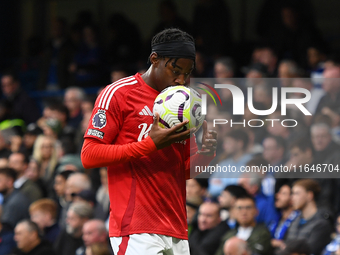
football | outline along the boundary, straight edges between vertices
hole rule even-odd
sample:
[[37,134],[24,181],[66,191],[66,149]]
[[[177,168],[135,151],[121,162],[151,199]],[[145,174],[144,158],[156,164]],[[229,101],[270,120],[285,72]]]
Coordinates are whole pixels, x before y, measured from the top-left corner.
[[159,125],[164,128],[169,128],[186,120],[190,122],[178,131],[184,131],[196,127],[196,131],[200,128],[204,121],[204,117],[201,113],[201,104],[202,102],[200,94],[198,92],[191,88],[183,86],[172,86],[163,90],[157,97],[154,102],[153,114],[158,113],[160,117],[159,121]]

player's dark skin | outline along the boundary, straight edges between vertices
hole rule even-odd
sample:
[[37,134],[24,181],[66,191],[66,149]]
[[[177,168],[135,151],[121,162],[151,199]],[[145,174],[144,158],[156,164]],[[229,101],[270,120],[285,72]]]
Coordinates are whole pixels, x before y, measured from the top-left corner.
[[[152,53],[150,56],[151,67],[142,75],[143,80],[151,87],[159,92],[170,86],[180,85],[184,85],[189,76],[194,68],[194,60],[182,58],[176,60],[176,59],[163,58],[159,58],[156,53]],[[195,130],[193,129],[178,133],[177,130],[178,130],[189,122],[185,121],[169,129],[161,128],[158,124],[159,120],[159,116],[156,112],[154,122],[150,131],[149,135],[156,145],[157,149],[161,149],[170,145],[175,142],[188,139]],[[217,135],[216,131],[207,129],[207,123],[205,120],[203,124],[202,148],[198,153],[209,156],[214,155],[217,144]]]

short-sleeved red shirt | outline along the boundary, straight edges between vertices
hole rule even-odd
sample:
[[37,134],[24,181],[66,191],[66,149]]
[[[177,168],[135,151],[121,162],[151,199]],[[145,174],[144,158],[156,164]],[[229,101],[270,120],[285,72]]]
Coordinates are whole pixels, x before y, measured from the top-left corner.
[[[110,237],[116,237],[140,233],[151,233],[165,235],[187,240],[187,226],[185,201],[186,197],[185,180],[185,162],[191,155],[197,151],[197,146],[189,146],[189,139],[172,145],[163,149],[155,151],[150,154],[126,163],[108,166],[108,179],[110,202],[110,224],[109,233]],[[159,93],[144,82],[139,73],[118,81],[108,86],[101,92],[96,101],[89,125],[84,137],[99,139],[105,143],[119,145],[140,141],[147,137],[153,122],[152,110],[154,101]]]

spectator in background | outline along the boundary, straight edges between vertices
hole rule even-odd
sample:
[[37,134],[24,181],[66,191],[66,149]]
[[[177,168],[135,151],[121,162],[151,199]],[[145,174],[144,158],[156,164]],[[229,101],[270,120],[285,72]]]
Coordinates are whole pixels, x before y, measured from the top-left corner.
[[51,38],[46,47],[44,51],[42,59],[38,90],[52,90],[63,89],[68,88],[70,80],[70,76],[68,70],[70,64],[73,56],[74,51],[74,47],[68,38],[66,32],[66,23],[64,19],[60,18],[56,18],[56,19],[52,21],[51,34]]
[[0,171],[0,192],[4,197],[3,203],[2,205],[1,222],[9,224],[13,229],[17,223],[21,220],[28,218],[29,214],[28,213],[28,208],[30,203],[28,199],[18,190],[14,189],[14,182],[16,178],[16,173],[14,169],[8,168],[2,168]]
[[[8,224],[4,223],[3,225],[0,220],[0,254],[1,255],[8,255],[16,246],[16,244],[14,240],[14,234],[13,227],[12,227]],[[0,211],[0,218],[1,220],[1,209]]]
[[8,145],[2,131],[0,131],[0,158],[8,158],[11,153],[12,152],[8,149]]
[[53,104],[50,105],[51,117],[49,118],[57,120],[60,124],[60,129],[62,129],[58,132],[58,136],[61,140],[65,137],[68,139],[73,140],[74,138],[75,130],[73,126],[68,125],[69,115],[69,111],[67,107],[63,104],[60,102]]
[[105,246],[110,249],[111,249],[111,247],[108,241],[108,234],[105,226],[105,222],[102,221],[97,219],[93,219],[88,221],[83,225],[83,233],[82,238],[84,242],[84,246],[81,247],[77,249],[76,254],[79,255],[84,255],[86,254],[86,250],[92,246],[90,245],[96,244],[100,244],[101,246]]
[[[257,172],[250,172],[248,173],[243,173],[239,179],[238,184],[245,188],[250,195],[254,198],[258,212],[256,219],[256,223],[264,223],[268,226],[273,220],[276,220],[279,214],[278,213],[274,206],[274,195],[265,195],[261,188],[262,184],[262,180],[261,175]],[[255,166],[259,171],[263,171],[262,170],[261,166],[256,164],[255,159],[248,162],[247,166],[251,167]]]
[[196,51],[196,55],[195,68],[192,72],[190,77],[203,78],[201,77],[206,78],[212,77],[213,73],[213,71],[209,60],[208,57],[201,52],[200,51]]
[[112,249],[107,247],[100,244],[94,243],[96,244],[93,244],[89,247],[86,250],[86,255],[112,255]]
[[226,222],[230,229],[234,229],[236,226],[236,218],[235,203],[238,198],[248,194],[246,190],[242,187],[237,185],[229,185],[222,191],[221,195],[218,198],[219,204],[221,208],[221,220]]
[[42,191],[43,197],[45,197],[48,195],[47,192],[46,187],[43,181],[40,177],[40,171],[39,173],[40,167],[40,166],[37,160],[36,160],[32,157],[31,157],[26,171],[25,172],[25,176],[30,180],[36,183],[41,191]]
[[[321,190],[316,200],[318,208],[319,207],[330,211],[330,213],[336,211],[340,206],[337,197],[338,197],[337,190],[337,180],[325,172],[323,173],[314,173],[312,172],[308,174],[309,177],[314,177],[316,182],[317,181],[321,188]],[[302,137],[302,138],[295,140],[290,146],[290,158],[286,165],[293,165],[305,167],[306,165],[309,166],[320,164],[319,157],[315,156],[316,152],[314,152],[313,146],[309,138]],[[287,172],[280,177],[289,177],[291,182],[297,180],[297,177],[305,177],[306,175],[298,176],[293,173],[289,176]],[[333,151],[328,151],[329,154]],[[315,132],[314,135],[315,138]]]
[[21,191],[30,201],[31,202],[33,202],[43,197],[43,192],[37,184],[33,181],[27,178],[25,174],[27,170],[29,162],[29,160],[27,156],[22,153],[18,152],[17,152],[10,154],[9,161],[9,167],[15,170],[17,174],[17,178],[14,183],[14,188]]
[[54,247],[56,254],[70,255],[74,255],[78,248],[84,245],[82,238],[82,233],[83,235],[82,229],[84,224],[93,217],[93,210],[88,203],[80,202],[76,202],[71,204],[71,205],[67,212],[66,228],[61,231],[54,245]]
[[293,129],[286,126],[282,125],[282,121],[286,119],[287,117],[288,116],[283,116],[280,111],[276,111],[267,117],[269,118],[267,119],[274,119],[274,121],[271,121],[266,127],[267,131],[269,135],[282,137],[286,142],[286,144],[288,144],[294,140],[302,135],[302,134],[305,135],[305,128],[302,124],[297,126]]
[[286,183],[282,183],[282,185],[279,189],[275,196],[275,206],[280,212],[280,216],[276,219],[271,222],[269,226],[269,229],[271,233],[272,238],[271,243],[274,248],[278,250],[282,250],[285,246],[284,241],[288,230],[291,224],[299,214],[299,212],[294,210],[292,206],[291,199],[291,187]]
[[311,179],[304,179],[294,182],[292,189],[292,205],[295,210],[300,210],[301,214],[293,221],[288,231],[286,238],[287,242],[291,240],[306,240],[311,253],[317,255],[321,254],[321,253],[324,248],[331,240],[330,236],[332,232],[332,226],[329,218],[329,214],[323,212],[317,209],[316,200],[320,192],[320,187],[316,181]]
[[284,164],[286,160],[285,157],[286,146],[286,142],[282,137],[276,136],[268,136],[264,139],[263,144],[263,157],[270,165],[275,166],[279,166]]
[[260,52],[258,61],[264,65],[267,66],[268,76],[269,77],[276,77],[277,71],[277,64],[278,58],[276,53],[273,48],[266,46],[260,48]]
[[292,60],[285,59],[280,62],[278,68],[278,77],[280,80],[281,87],[291,87],[291,84],[293,80],[292,78],[294,78],[301,77],[302,73],[301,74],[301,70],[298,66],[297,63]]
[[65,190],[65,204],[62,208],[59,223],[61,227],[65,227],[67,212],[76,194],[79,194],[81,191],[86,190],[90,190],[91,188],[91,182],[89,176],[83,173],[75,172],[74,173],[69,175],[66,181]]
[[89,203],[92,208],[93,208],[94,212],[94,218],[99,219],[105,220],[108,218],[108,214],[104,214],[103,209],[101,205],[97,203],[96,198],[96,194],[94,191],[90,190],[83,190],[78,193],[72,193],[73,202],[81,201]]
[[78,172],[71,174],[68,178],[66,182],[65,195],[66,201],[71,202],[73,201],[73,197],[77,194],[84,190],[90,190],[91,188],[91,182],[88,176],[89,175],[87,175],[83,173],[76,173]]
[[307,63],[309,67],[310,77],[313,82],[314,86],[314,88],[321,89],[322,87],[322,83],[324,68],[324,63],[326,60],[326,55],[323,51],[320,46],[313,45],[307,49]]
[[306,240],[302,239],[298,240],[291,240],[287,241],[287,242],[284,249],[276,254],[279,255],[289,255],[294,254],[301,255],[312,254],[310,248],[309,248],[307,243]]
[[108,185],[107,168],[105,167],[99,168],[101,186],[98,189],[96,193],[96,199],[98,203],[101,207],[103,211],[104,214],[107,218],[109,215],[110,207],[110,203],[108,189]]
[[68,125],[73,128],[76,129],[78,128],[80,124],[83,117],[83,115],[81,109],[81,104],[85,97],[85,92],[81,88],[75,87],[69,87],[65,92],[64,99],[64,103],[67,108],[69,112],[69,118],[67,124]]
[[236,228],[228,231],[220,240],[220,244],[217,251],[214,255],[223,255],[223,247],[226,241],[235,236],[247,242],[248,246],[252,251],[254,253],[264,255],[271,255],[273,250],[270,242],[271,238],[270,234],[266,226],[257,223],[255,219],[258,212],[254,200],[250,195],[246,195],[237,199],[235,205],[235,209],[237,212],[237,220],[238,224]]
[[214,77],[217,78],[233,78],[235,74],[235,64],[233,60],[229,57],[223,57],[225,58],[220,58],[215,61],[214,68]]
[[208,184],[208,180],[204,178],[191,178],[193,179],[188,179],[186,182],[186,198],[189,199],[196,199],[196,201],[201,201],[200,204],[204,201],[207,195]]
[[44,135],[40,135],[37,139],[34,145],[33,153],[33,157],[36,159],[40,166],[39,173],[40,178],[43,180],[46,190],[48,194],[51,192],[53,179],[54,179],[55,171],[58,161],[58,147],[57,142],[54,138]]
[[[268,70],[267,66],[261,63],[254,63],[244,69],[244,70],[246,74],[246,78],[250,80],[247,82],[251,81],[255,83],[255,85],[261,83],[259,82],[263,82],[263,80],[258,78],[264,78],[268,77]],[[254,86],[254,84],[251,85]]]
[[52,245],[48,242],[41,239],[39,231],[37,224],[29,220],[23,220],[16,225],[15,230],[15,234],[14,238],[17,244],[17,249],[10,254],[17,255],[44,255],[46,254],[53,255],[55,254],[53,250]]
[[1,80],[1,84],[2,92],[4,97],[2,100],[7,104],[9,111],[9,116],[8,114],[9,119],[22,119],[27,125],[30,123],[35,122],[39,119],[40,114],[39,110],[34,100],[33,100],[22,90],[19,79],[14,73],[8,72],[2,74]]
[[[75,172],[73,171],[67,170],[56,174],[53,187],[56,197],[56,199],[58,203],[58,209],[59,213],[58,218],[58,222],[65,220],[67,208],[68,208],[68,202],[66,201],[65,194],[66,186],[66,182],[69,176]],[[59,225],[62,226],[61,222]],[[64,214],[61,213],[64,212]]]
[[37,138],[43,132],[36,123],[31,123],[26,127],[26,131],[23,137],[23,140],[19,151],[29,156],[33,154],[33,150],[34,144]]
[[315,27],[311,26],[310,24],[306,23],[301,10],[295,7],[294,5],[286,4],[281,7],[280,12],[281,22],[282,28],[272,32],[273,40],[278,49],[280,57],[293,59],[299,63],[300,65],[305,66],[306,60],[306,52],[308,48],[311,43],[322,43],[320,38],[320,34]]
[[86,25],[82,30],[82,40],[76,51],[72,62],[69,67],[69,72],[73,75],[72,80],[73,80],[72,84],[82,88],[89,87],[94,87],[103,82],[102,77],[102,64],[103,60],[102,51],[98,44],[98,40],[97,29],[92,25]]
[[82,101],[81,106],[81,110],[83,114],[89,113],[92,114],[92,111],[94,107],[94,99],[92,97],[86,96]]
[[328,111],[330,110],[338,114],[340,113],[340,80],[339,82],[340,74],[340,67],[333,67],[331,68],[325,69],[324,74],[323,72],[324,80],[323,78],[322,88],[326,93],[320,100],[316,109],[315,113],[323,113],[328,107]]
[[311,126],[311,138],[313,146],[314,151],[315,151],[313,164],[319,164],[328,163],[337,164],[339,161],[338,156],[340,152],[340,146],[333,141],[332,140],[332,134],[330,128],[327,124],[323,123],[316,123]]
[[[291,60],[285,59],[287,60],[283,60],[279,63],[278,70],[278,78],[282,79],[291,78],[296,78],[301,76],[301,71],[297,64],[297,63],[292,60]],[[282,86],[286,87],[290,86],[285,83],[283,83]]]
[[227,185],[236,184],[241,172],[240,173],[240,168],[245,165],[252,157],[250,154],[246,153],[249,139],[247,133],[240,129],[236,129],[229,132],[226,136],[224,140],[224,150],[228,158],[218,163],[221,168],[224,166],[229,167],[236,167],[236,173],[229,173],[217,172],[213,173],[209,179],[209,193],[214,197],[219,196],[223,190]]
[[[318,104],[322,96],[323,97],[325,93],[322,89],[321,89],[313,87],[313,85],[311,79],[307,78],[295,78],[297,79],[293,79],[292,84],[291,82],[292,87],[298,88],[302,88],[306,89],[311,92],[311,99],[306,103],[304,105],[309,112],[313,115],[314,115]],[[292,96],[295,98],[303,98],[305,94],[301,93],[294,93]],[[299,114],[301,117],[301,111],[294,105],[290,105],[293,106],[292,110],[294,110],[296,115]],[[310,124],[312,117],[310,116],[304,116],[305,120],[309,122],[306,123]]]
[[81,10],[83,11],[79,11],[76,15],[76,19],[74,23],[72,24],[71,31],[70,39],[71,39],[74,46],[79,46],[79,45],[81,42],[82,36],[82,32],[84,27],[89,26],[94,24],[93,15],[93,13],[89,10]]
[[201,203],[201,200],[198,200],[197,202],[197,198],[192,198],[194,199],[187,199],[186,202],[187,219],[188,227],[188,236],[190,236],[192,232],[193,229],[197,228],[197,216],[199,207]]
[[190,244],[192,254],[199,254],[214,255],[218,246],[220,237],[229,230],[228,225],[221,221],[220,214],[220,209],[219,204],[210,202],[205,202],[199,207],[198,218],[198,229],[193,229],[189,239],[189,246]]
[[322,253],[324,255],[328,255],[335,254],[335,253],[339,247],[340,241],[340,215],[338,215],[335,224],[336,234],[333,239],[325,248]]
[[37,224],[43,237],[43,239],[48,241],[52,244],[55,242],[59,234],[60,230],[57,219],[58,213],[58,207],[56,202],[51,199],[44,198],[36,201],[30,205],[29,209],[30,217],[31,221]]
[[224,255],[251,255],[252,253],[248,246],[247,242],[237,237],[231,237],[230,239],[225,242],[223,249]]

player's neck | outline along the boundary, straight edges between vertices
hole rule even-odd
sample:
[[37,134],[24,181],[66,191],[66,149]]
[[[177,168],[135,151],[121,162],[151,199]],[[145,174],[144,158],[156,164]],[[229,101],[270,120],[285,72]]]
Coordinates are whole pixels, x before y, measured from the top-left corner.
[[151,71],[152,67],[152,65],[145,73],[141,75],[142,78],[147,85],[154,89],[158,91],[156,84],[154,81],[154,78]]

